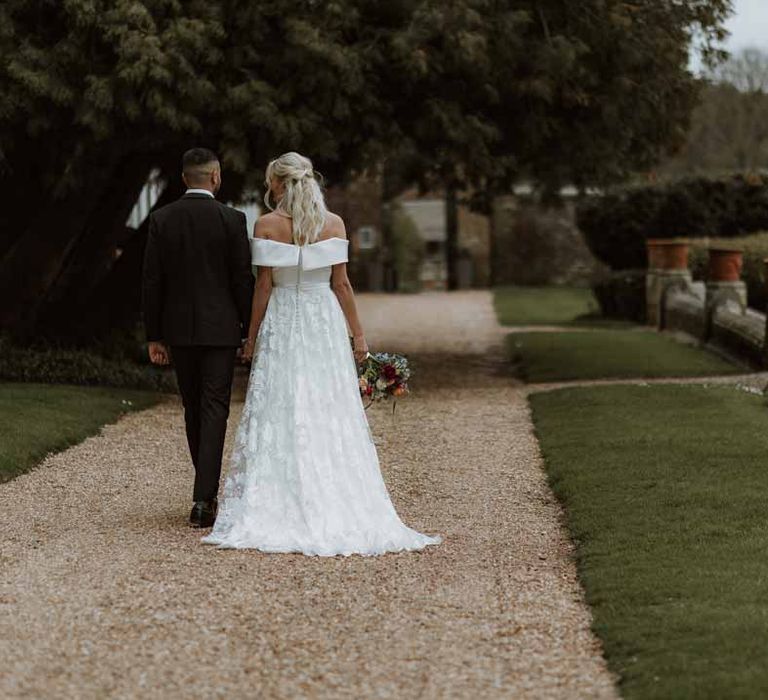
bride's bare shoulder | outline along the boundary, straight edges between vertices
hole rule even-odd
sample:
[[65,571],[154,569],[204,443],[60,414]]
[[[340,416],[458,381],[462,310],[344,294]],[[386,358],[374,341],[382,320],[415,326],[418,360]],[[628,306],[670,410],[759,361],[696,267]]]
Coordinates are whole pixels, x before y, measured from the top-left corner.
[[341,216],[329,211],[327,213],[325,230],[323,236],[325,238],[330,238],[337,237],[346,239],[347,235],[344,222]]
[[254,225],[253,238],[261,238],[283,242],[290,241],[291,237],[290,221],[287,218],[274,212],[268,212],[261,215]]

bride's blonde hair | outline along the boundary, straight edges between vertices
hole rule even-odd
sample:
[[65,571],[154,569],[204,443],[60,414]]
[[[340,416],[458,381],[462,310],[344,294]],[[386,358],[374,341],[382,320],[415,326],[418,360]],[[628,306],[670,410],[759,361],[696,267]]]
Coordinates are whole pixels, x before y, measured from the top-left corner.
[[[327,209],[321,187],[310,160],[301,154],[294,152],[288,152],[271,161],[267,167],[265,175],[266,192],[264,198],[264,202],[268,209],[290,216],[293,222],[293,236],[295,244],[302,245],[317,241],[326,223]],[[278,202],[272,203],[272,179],[278,179],[284,186],[283,195]]]

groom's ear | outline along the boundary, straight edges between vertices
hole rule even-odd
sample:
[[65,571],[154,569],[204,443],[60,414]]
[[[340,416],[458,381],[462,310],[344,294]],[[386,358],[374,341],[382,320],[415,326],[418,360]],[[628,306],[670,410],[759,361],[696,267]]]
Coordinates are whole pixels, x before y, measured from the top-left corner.
[[184,185],[189,189],[189,184],[188,184],[186,176],[182,170],[181,178]]

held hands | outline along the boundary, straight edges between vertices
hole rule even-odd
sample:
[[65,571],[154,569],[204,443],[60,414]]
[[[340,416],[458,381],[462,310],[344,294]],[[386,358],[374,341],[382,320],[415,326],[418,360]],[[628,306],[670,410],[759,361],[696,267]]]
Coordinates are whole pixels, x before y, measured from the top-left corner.
[[353,337],[353,349],[355,360],[359,363],[366,359],[369,351],[368,345],[363,335],[359,335]]
[[244,343],[241,352],[241,358],[244,363],[250,363],[253,359],[255,353],[256,339],[249,337]]
[[159,342],[148,342],[148,352],[150,360],[154,365],[170,365],[170,354],[166,345]]

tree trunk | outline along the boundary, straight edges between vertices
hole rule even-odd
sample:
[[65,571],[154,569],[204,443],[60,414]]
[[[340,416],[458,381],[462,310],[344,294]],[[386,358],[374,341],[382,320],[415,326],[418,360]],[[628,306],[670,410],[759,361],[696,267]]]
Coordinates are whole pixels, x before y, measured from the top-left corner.
[[447,288],[450,290],[455,290],[459,288],[458,271],[458,209],[457,192],[454,185],[451,185],[446,188],[445,195],[445,215],[446,227],[445,256],[447,279]]
[[[141,319],[141,284],[144,252],[148,230],[148,217],[136,232],[125,242],[122,253],[109,274],[94,291],[89,302],[87,314],[92,328],[102,332],[111,329],[134,329]],[[183,194],[184,189],[175,171],[154,208],[159,208],[173,201]]]
[[491,200],[489,219],[489,286],[493,287],[499,284],[500,276],[498,253],[499,253],[499,247],[496,210],[498,198],[494,197]]
[[382,170],[381,199],[381,260],[383,267],[383,281],[384,291],[391,292],[397,291],[397,273],[394,262],[394,239],[392,206],[396,191],[393,174],[391,173],[389,164],[385,163]]
[[3,153],[3,162],[0,166],[0,262],[13,246],[22,238],[31,219],[53,199],[53,186],[45,174],[57,166],[49,155],[59,145],[43,139],[30,139],[20,134],[14,141],[11,148]]
[[0,265],[0,326],[16,335],[24,335],[30,332],[34,326],[38,313],[48,291],[60,272],[64,259],[78,237],[85,217],[81,197],[73,196],[64,201],[58,201],[49,206],[43,206],[33,222],[5,255]]
[[114,265],[116,247],[127,235],[125,223],[146,181],[151,162],[147,156],[136,156],[119,167],[120,177],[112,179],[85,225],[84,230],[66,261],[65,266],[48,295],[48,305],[55,319],[79,314],[80,308],[91,296],[94,290],[109,273]]
[[0,263],[0,326],[17,335],[29,334],[35,326],[39,314],[69,255],[82,233],[85,224],[93,210],[97,207],[103,192],[109,185],[116,163],[120,161],[113,156],[97,160],[88,186],[69,193],[64,199],[53,199],[41,202],[34,217],[24,232],[8,250]]

